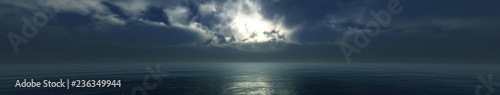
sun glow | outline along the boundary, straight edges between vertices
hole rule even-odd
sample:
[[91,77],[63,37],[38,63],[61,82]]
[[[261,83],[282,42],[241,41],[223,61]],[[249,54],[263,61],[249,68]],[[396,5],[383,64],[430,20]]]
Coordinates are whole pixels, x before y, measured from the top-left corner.
[[261,13],[260,10],[260,6],[259,6],[254,2],[244,2],[246,3],[242,3],[247,6],[245,7],[241,7],[237,8],[231,12],[231,17],[230,28],[232,29],[234,38],[239,42],[244,43],[256,43],[267,42],[272,40],[277,41],[284,41],[284,33],[288,32],[288,30],[281,27],[282,18],[276,18],[273,20],[269,20],[264,17]]
[[238,39],[243,41],[244,42],[263,42],[273,39],[271,38],[266,36],[264,32],[269,32],[273,30],[275,28],[273,27],[272,27],[271,23],[266,21],[261,18],[263,17],[257,16],[250,17],[248,16],[237,16],[231,23],[232,29],[236,32],[234,36]]

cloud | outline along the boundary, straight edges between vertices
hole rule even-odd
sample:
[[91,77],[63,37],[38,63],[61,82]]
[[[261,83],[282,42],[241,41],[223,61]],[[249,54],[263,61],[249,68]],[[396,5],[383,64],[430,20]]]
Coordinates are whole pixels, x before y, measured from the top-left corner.
[[133,18],[140,18],[148,8],[149,7],[151,6],[150,2],[149,2],[142,0],[114,0],[109,2],[109,3],[113,4],[121,8],[127,15],[132,17]]
[[100,14],[105,14],[109,13],[109,10],[101,3],[104,1],[98,0],[94,0],[76,1],[60,0],[56,1],[60,4],[61,4],[60,9],[62,12],[75,12],[83,15]]
[[[143,49],[145,56],[153,50],[158,55],[176,53],[168,56],[197,54],[203,52],[210,57],[221,52],[238,53],[242,55],[256,53],[260,58],[260,54],[282,52],[281,56],[287,57],[295,55],[309,54],[302,57],[323,57],[329,60],[336,54],[343,63],[344,58],[341,51],[337,45],[339,41],[353,41],[353,36],[358,32],[368,32],[362,29],[367,22],[374,19],[368,11],[385,9],[388,2],[378,2],[371,0],[275,0],[271,1],[265,0],[43,0],[35,2],[31,0],[1,0],[0,8],[0,27],[4,36],[10,32],[22,35],[21,30],[23,23],[20,19],[24,17],[30,19],[36,11],[60,9],[57,15],[50,19],[45,27],[38,27],[40,35],[30,40],[30,45],[24,45],[26,51],[39,51],[43,52],[60,51],[62,55],[67,54],[65,50],[69,47],[71,52],[78,54],[84,54],[91,51],[97,54],[125,47],[131,47],[118,52],[109,52],[114,54],[123,52],[135,55],[137,49]],[[393,16],[391,24],[383,29],[379,37],[373,38],[373,43],[363,53],[358,55],[366,58],[397,57],[403,54],[410,57],[414,54],[421,54],[415,57],[442,52],[438,56],[450,56],[450,52],[474,55],[488,54],[497,55],[499,45],[495,44],[498,40],[498,32],[499,13],[494,11],[499,8],[494,3],[482,2],[465,2],[461,1],[451,4],[447,1],[415,0],[411,2],[401,1],[406,4],[404,13]],[[12,51],[8,39],[4,39],[0,43],[4,45],[0,49]],[[466,57],[453,57],[457,59],[466,59]],[[481,57],[496,57],[494,56],[477,56]],[[229,57],[235,56],[228,53]],[[409,49],[402,52],[401,49]],[[51,1],[46,3],[40,1]],[[150,56],[157,57],[156,54]],[[165,52],[156,52],[166,50]],[[446,5],[450,7],[441,6]]]
[[97,20],[97,22],[102,23],[117,25],[125,25],[126,21],[120,18],[115,14],[112,13],[107,6],[104,5],[102,0],[85,0],[79,1],[81,0],[76,1],[70,0],[72,1],[64,0],[54,0],[54,1],[43,3],[39,3],[41,7],[44,7],[57,8],[59,14],[60,13],[76,13],[85,16],[93,17],[92,18]]
[[465,18],[461,17],[453,17],[447,18],[433,17],[411,18],[402,18],[395,21],[387,30],[392,30],[385,32],[395,35],[399,36],[408,35],[419,35],[438,36],[436,35],[445,36],[455,36],[458,34],[464,33],[487,34],[495,34],[497,30],[500,30],[500,28],[496,27],[497,23],[500,19],[492,17],[489,17],[469,17]]
[[169,7],[164,10],[172,26],[175,27],[186,29],[199,33],[206,41],[201,42],[200,45],[218,46],[216,47],[225,46],[235,46],[227,44],[251,44],[262,43],[271,41],[278,42],[292,42],[286,39],[293,30],[284,25],[283,22],[284,18],[278,15],[272,18],[267,18],[262,14],[262,10],[260,4],[262,2],[254,1],[225,1],[221,3],[215,3],[215,1],[208,2],[198,2],[195,8],[180,5]]
[[[21,0],[2,0],[1,2],[0,0],[0,4],[5,7],[8,6],[15,6],[17,8],[29,10],[33,10],[38,9],[38,6],[35,5],[39,2],[35,2],[31,1],[29,2]],[[18,11],[20,10],[15,10]]]
[[[141,24],[153,26],[164,27],[168,29],[156,31],[177,31],[190,32],[196,34],[199,38],[193,42],[186,44],[189,46],[198,46],[233,47],[238,47],[234,44],[254,44],[265,43],[269,44],[278,42],[292,44],[317,43],[323,43],[322,41],[314,42],[301,41],[293,38],[304,37],[297,31],[303,31],[300,33],[314,33],[305,31],[325,31],[320,29],[316,30],[301,30],[298,28],[311,28],[310,25],[295,25],[287,20],[295,20],[295,18],[288,18],[290,15],[280,14],[278,11],[276,15],[267,11],[273,9],[266,3],[278,3],[283,1],[264,2],[256,0],[244,1],[234,1],[230,0],[214,1],[168,1],[154,0],[150,1],[132,0],[95,0],[93,1],[59,1],[63,5],[61,12],[77,13],[81,15],[85,15],[91,17],[95,20],[90,28],[95,29],[103,29],[100,31],[116,31],[117,28],[121,32],[120,27],[127,29],[133,26],[138,26],[133,24]],[[329,27],[338,31],[345,31],[352,22],[359,23],[358,18],[351,16],[359,14],[346,14],[350,12],[340,12],[334,13],[324,17],[328,19],[317,22],[311,21],[317,25],[323,27]],[[152,8],[158,8],[164,12],[159,15],[151,19],[151,14],[156,14],[155,12],[151,13]],[[112,9],[111,6],[102,3],[108,3],[118,8],[120,10]],[[322,39],[338,39],[334,37],[319,37]],[[264,45],[254,45],[263,48],[268,48]],[[330,44],[334,40],[329,40],[324,43]],[[119,13],[121,10],[124,14]],[[297,14],[304,14],[302,13],[294,13]],[[358,10],[361,8],[354,8]],[[125,15],[126,17],[120,16]]]
[[164,10],[168,17],[169,21],[173,24],[188,24],[186,23],[190,22],[190,10],[185,7],[181,6],[176,6],[178,7],[168,8]]
[[[235,43],[254,43],[265,42],[273,40],[287,42],[286,37],[294,31],[283,24],[283,20],[286,20],[281,16],[277,15],[271,18],[267,18],[264,16],[262,7],[258,1],[228,1],[222,4],[219,8],[215,8],[217,12],[212,9],[205,13],[215,12],[214,15],[220,18],[223,21],[217,24],[216,24],[215,28],[219,30],[226,31],[230,32],[218,32],[223,35],[227,35],[233,39]],[[209,3],[205,6],[213,6],[212,3]]]
[[[142,24],[167,28],[159,31],[179,31],[196,33],[200,38],[191,43],[187,43],[190,47],[194,43],[198,46],[202,45],[220,47],[236,47],[235,44],[254,44],[272,42],[294,43],[294,41],[289,38],[295,29],[289,27],[284,24],[285,20],[284,16],[276,15],[269,17],[263,14],[264,9],[261,5],[262,1],[194,1],[190,2],[174,1],[169,2],[163,1],[119,0],[102,0],[80,1],[71,1],[59,0],[58,2],[62,5],[61,12],[66,13],[75,13],[93,18],[94,20],[93,24],[80,26],[77,30],[94,31],[113,31],[113,29],[117,29],[121,31],[120,27],[127,29],[132,26],[137,26],[131,24]],[[169,21],[162,21],[154,20],[148,17],[151,8],[158,8],[163,9],[164,17],[157,16],[158,19],[164,19]],[[124,14],[117,13],[110,8],[110,6],[102,3],[108,3],[119,8]],[[88,27],[93,30],[87,30],[81,27]],[[124,18],[119,15],[125,15],[130,18]],[[47,4],[49,7],[54,5]]]
[[[160,30],[149,30],[147,31],[178,32],[186,32],[186,34],[193,34],[200,37],[185,44],[170,44],[173,46],[177,45],[186,46],[202,46],[225,47],[233,47],[247,50],[252,48],[240,48],[246,46],[252,46],[260,48],[269,48],[264,45],[254,45],[257,44],[274,44],[278,43],[297,44],[335,44],[338,40],[347,39],[353,35],[352,31],[365,31],[358,29],[363,27],[366,21],[372,19],[368,14],[368,10],[379,3],[367,1],[330,1],[319,4],[310,1],[298,2],[290,2],[280,1],[266,2],[257,0],[239,1],[228,0],[196,1],[171,1],[153,0],[149,1],[137,0],[89,0],[77,1],[57,0],[62,14],[68,13],[77,14],[90,18],[90,23],[82,23],[74,29],[65,29],[68,30],[102,32],[106,34],[118,34],[122,31],[137,31],[132,33],[142,33],[135,29],[141,27],[156,27]],[[496,30],[485,24],[481,24],[484,20],[473,22],[476,20],[469,20],[465,22],[458,22],[454,19],[446,20],[439,19],[427,23],[445,30],[465,30],[473,28],[483,27],[483,29]],[[2,3],[9,4],[27,9],[37,9],[25,4],[31,3],[22,3],[15,1],[2,1]],[[56,7],[55,3],[44,3],[41,7]],[[313,3],[319,7],[305,6],[301,6],[302,3],[306,4]],[[194,39],[190,37],[180,37],[178,38],[191,39]],[[468,25],[469,22],[474,24],[475,26]],[[392,26],[397,30],[398,25]],[[117,6],[116,10],[113,6]],[[286,10],[294,10],[289,12]]]
[[211,1],[213,2],[204,3],[199,5],[198,7],[200,14],[204,16],[206,15],[210,15],[216,12],[219,12],[217,11],[221,9],[218,9],[217,4],[214,3],[216,2]]
[[148,25],[157,26],[165,26],[167,25],[163,22],[159,22],[151,21],[143,19],[138,19],[138,21],[142,22]]

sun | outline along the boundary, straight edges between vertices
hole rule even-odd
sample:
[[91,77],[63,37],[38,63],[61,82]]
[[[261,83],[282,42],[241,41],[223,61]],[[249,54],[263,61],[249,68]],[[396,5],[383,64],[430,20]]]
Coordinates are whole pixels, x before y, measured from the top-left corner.
[[258,16],[248,16],[243,15],[239,16],[236,16],[231,23],[231,28],[235,31],[235,35],[234,35],[237,40],[241,40],[244,42],[264,42],[270,40],[271,38],[265,36],[264,32],[273,30],[274,27],[268,22],[262,19],[262,17]]
[[[238,12],[231,12],[233,13],[231,18],[232,18],[229,24],[230,27],[233,32],[234,39],[239,42],[242,43],[259,43],[271,41],[271,40],[276,41],[284,41],[283,37],[284,33],[288,32],[287,29],[283,28],[281,22],[281,20],[269,20],[264,17],[261,13],[259,8],[251,7],[255,9],[239,9],[235,10]],[[251,5],[253,4],[248,4]]]

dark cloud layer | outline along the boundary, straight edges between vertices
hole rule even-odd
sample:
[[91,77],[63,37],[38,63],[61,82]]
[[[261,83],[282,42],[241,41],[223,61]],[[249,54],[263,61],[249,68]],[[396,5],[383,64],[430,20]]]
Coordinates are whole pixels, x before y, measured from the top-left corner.
[[[369,0],[219,0],[177,0],[73,0],[42,0],[38,1],[26,0],[0,1],[0,35],[4,35],[0,42],[0,63],[89,63],[112,62],[297,62],[301,63],[328,62],[345,63],[346,59],[338,44],[346,39],[348,43],[353,44],[353,35],[368,22],[375,20],[369,11],[378,11],[387,8],[387,3],[392,0],[373,1]],[[396,0],[401,2],[404,9],[400,14],[392,15],[390,24],[382,29],[381,33],[375,37],[370,37],[371,41],[367,47],[361,49],[361,53],[350,56],[353,63],[371,63],[388,62],[411,63],[496,63],[500,61],[499,29],[500,15],[498,1],[490,1],[476,2],[464,0],[447,0],[443,1],[421,0]],[[36,28],[39,32],[32,38],[27,38],[23,33],[23,16],[33,21],[32,17],[38,12],[47,13],[58,11],[53,16],[49,14],[46,25]],[[26,44],[22,43],[18,46],[19,52],[15,52],[9,39],[9,33],[13,33],[29,40]],[[43,21],[39,16],[34,20]]]

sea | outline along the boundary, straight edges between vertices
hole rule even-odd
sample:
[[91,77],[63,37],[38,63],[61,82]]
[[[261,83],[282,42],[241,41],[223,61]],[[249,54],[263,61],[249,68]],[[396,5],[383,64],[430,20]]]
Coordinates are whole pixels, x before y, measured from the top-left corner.
[[[500,64],[468,63],[349,63],[278,63],[247,62],[243,63],[85,63],[29,64],[0,64],[0,95],[500,95]],[[48,80],[57,81],[61,80],[69,82],[75,80],[120,80],[120,86],[90,87],[60,87],[56,88],[40,87],[15,87],[17,80],[23,81],[24,79],[37,81]]]

